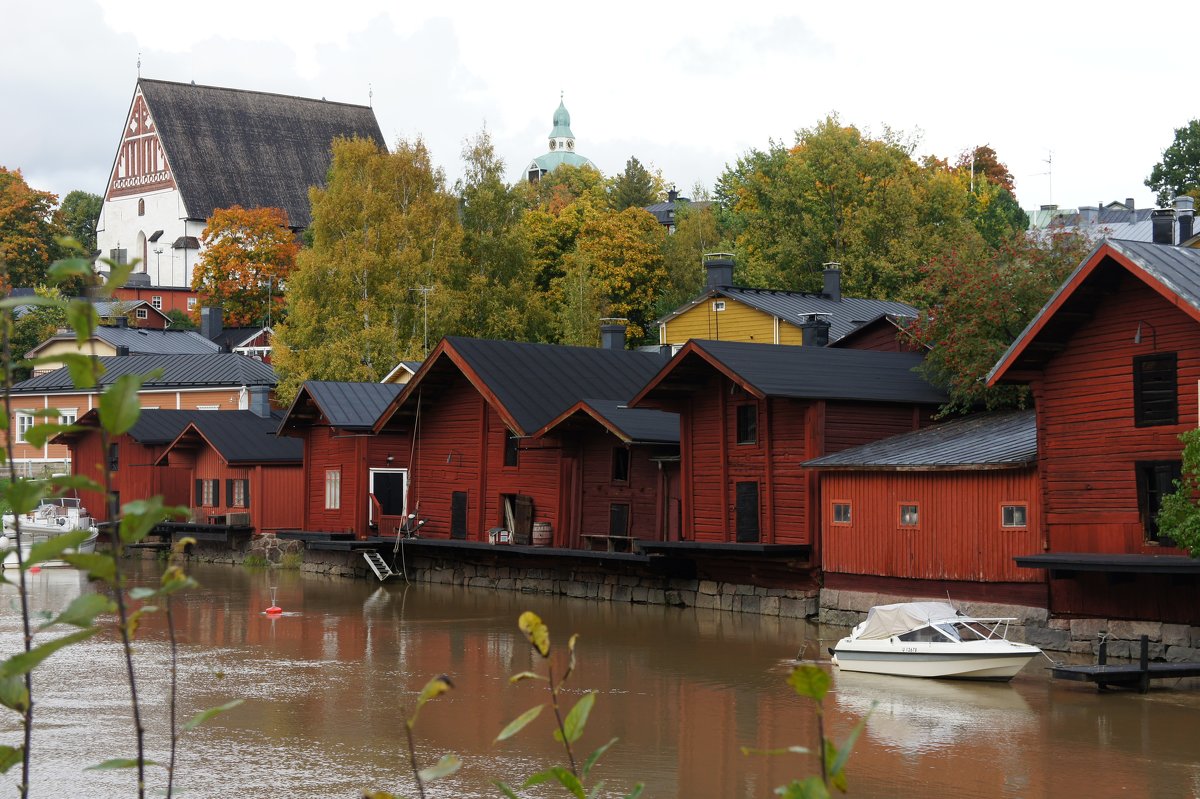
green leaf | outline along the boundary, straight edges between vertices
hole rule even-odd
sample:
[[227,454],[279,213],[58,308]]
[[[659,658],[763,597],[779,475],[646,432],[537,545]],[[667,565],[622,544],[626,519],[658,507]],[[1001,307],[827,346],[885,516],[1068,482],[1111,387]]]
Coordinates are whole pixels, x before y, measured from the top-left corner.
[[522,788],[534,787],[555,778],[551,768],[537,773],[536,773],[527,778],[525,782],[522,784]]
[[454,773],[461,767],[462,763],[461,759],[455,754],[444,754],[436,765],[430,768],[419,770],[418,775],[423,782],[431,782]]
[[846,775],[840,771],[834,771],[831,766],[832,762],[838,758],[838,750],[833,741],[827,738],[824,743],[825,743],[824,751],[828,782],[844,794],[848,790]]
[[30,547],[29,555],[24,564],[26,568],[32,565],[58,559],[68,550],[73,550],[91,535],[86,529],[62,533],[47,540],[37,542]]
[[429,701],[449,691],[453,686],[449,677],[444,674],[430,680],[423,688],[418,697],[416,705],[412,715],[406,722],[410,730],[415,726],[420,709]]
[[534,720],[540,713],[545,705],[538,705],[522,714],[507,725],[492,742],[494,743],[506,740],[514,735]]
[[138,500],[125,504],[122,510],[123,514],[118,532],[123,543],[138,543],[148,535],[162,522],[175,515],[178,509],[172,506],[163,506],[161,495],[156,495],[147,500]]
[[[51,481],[57,493],[61,492],[65,489],[72,489],[76,491],[84,490],[100,492],[104,490],[103,486],[98,483],[93,479],[83,475],[55,475]],[[81,427],[76,426],[71,429],[81,430],[86,429]]]
[[645,787],[643,783],[637,783],[628,795],[626,795],[625,799],[638,799],[643,792]]
[[107,596],[96,593],[90,593],[77,596],[65,610],[52,620],[46,623],[43,628],[58,624],[66,624],[84,628],[90,627],[94,622],[96,616],[102,613],[113,613],[116,609],[115,603]]
[[[57,284],[76,277],[89,278],[93,273],[91,264],[83,258],[75,257],[56,260],[49,268],[46,273],[47,281]],[[76,248],[78,248],[78,242],[75,242]],[[54,302],[61,302],[61,299]]]
[[582,736],[587,720],[596,698],[596,692],[589,692],[582,697],[572,708],[563,722],[563,729],[555,731],[555,739],[561,743],[565,734],[568,743],[574,743]]
[[493,781],[493,783],[503,794],[508,799],[521,799],[515,791],[505,783],[501,781]]
[[112,584],[115,579],[115,563],[112,556],[99,553],[76,553],[72,554],[65,554],[62,559],[76,568],[87,572],[90,579],[96,579]]
[[825,671],[815,665],[805,664],[794,667],[787,681],[798,695],[809,698],[819,702],[823,699],[830,686],[830,677]]
[[0,745],[0,774],[7,773],[13,766],[22,762],[24,749],[21,747],[15,747],[4,745]]
[[60,361],[67,367],[73,383],[78,388],[85,389],[95,387],[98,381],[105,373],[106,369],[101,362],[88,356],[77,353],[63,353],[55,356],[55,359]]
[[223,705],[206,709],[196,714],[183,725],[180,731],[185,732],[192,730],[217,715],[232,709],[242,704],[244,700],[240,699],[235,699]]
[[38,506],[43,498],[49,494],[50,488],[46,481],[29,479],[31,480],[19,480],[9,483],[4,490],[4,495],[12,511],[16,514],[25,514],[30,512]]
[[775,793],[787,799],[830,799],[829,792],[819,777],[811,777],[801,781],[794,781],[786,786],[776,789]]
[[25,436],[25,441],[31,446],[38,448],[43,447],[48,440],[61,433],[75,428],[71,427],[73,426],[61,424],[57,422],[36,424],[27,429]]
[[102,427],[112,435],[119,435],[129,431],[136,422],[140,413],[140,404],[138,395],[144,379],[138,375],[122,375],[112,382],[103,392],[100,397],[99,418]]
[[534,649],[544,658],[549,657],[550,645],[548,628],[542,621],[538,615],[527,610],[519,616],[518,626]]
[[509,683],[514,684],[527,679],[546,681],[546,677],[531,671],[525,671],[512,675],[509,679]]
[[20,713],[24,713],[29,707],[29,696],[23,676],[15,675],[6,677],[0,677],[0,704]]
[[134,270],[141,262],[141,258],[133,258],[129,262],[123,263],[114,263],[105,259],[105,262],[108,267],[109,275],[103,287],[103,292],[109,296],[118,288],[123,287]]
[[616,736],[607,743],[598,748],[590,754],[582,768],[582,773],[583,777],[587,777],[591,769],[606,751],[619,740]]
[[93,627],[76,631],[39,645],[26,652],[21,652],[0,663],[0,678],[23,675],[31,671],[47,658],[62,648],[86,639],[98,632],[99,628]]
[[[86,767],[84,770],[108,770],[134,768],[138,767],[138,760],[134,759],[111,759],[95,765]],[[145,765],[158,765],[153,761],[144,761]]]
[[564,767],[560,766],[553,766],[550,770],[561,785],[567,789],[574,796],[578,799],[586,799],[585,790],[579,780],[571,771]]
[[159,592],[155,589],[142,586],[130,589],[129,594],[130,598],[136,600],[142,600],[154,597]]
[[599,799],[602,795],[604,783],[603,779],[594,784],[591,790],[588,792],[587,799]]

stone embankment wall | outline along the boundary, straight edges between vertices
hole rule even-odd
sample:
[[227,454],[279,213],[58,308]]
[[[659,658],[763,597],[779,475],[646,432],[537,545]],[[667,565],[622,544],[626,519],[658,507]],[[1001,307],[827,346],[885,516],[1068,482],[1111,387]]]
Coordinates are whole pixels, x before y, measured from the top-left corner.
[[[1045,609],[1025,606],[955,600],[954,605],[963,613],[978,617],[1015,617],[1009,632],[1009,640],[1024,641],[1047,651],[1095,655],[1102,637],[1107,641],[1108,657],[1136,659],[1140,653],[1140,637],[1147,634],[1149,640],[1149,656],[1151,660],[1182,661],[1200,661],[1200,626],[1099,619],[1053,619]],[[871,606],[917,600],[946,601],[938,597],[914,597],[851,591],[823,589],[821,593],[818,621],[823,624],[851,627],[864,620]]]

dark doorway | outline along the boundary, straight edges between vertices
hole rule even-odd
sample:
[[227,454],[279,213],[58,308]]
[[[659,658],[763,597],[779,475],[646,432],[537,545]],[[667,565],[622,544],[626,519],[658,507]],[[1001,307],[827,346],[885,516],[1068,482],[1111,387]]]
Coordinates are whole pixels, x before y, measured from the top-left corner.
[[[379,503],[382,514],[386,516],[403,516],[405,512],[407,475],[405,470],[370,470],[370,490]],[[373,509],[368,501],[369,513],[373,514]],[[370,521],[374,524],[379,522],[372,516]]]
[[450,532],[451,538],[465,540],[467,536],[467,520],[468,498],[467,492],[453,492],[451,507]]
[[737,482],[736,487],[736,502],[735,506],[736,520],[736,541],[742,543],[759,542],[759,509],[758,482]]

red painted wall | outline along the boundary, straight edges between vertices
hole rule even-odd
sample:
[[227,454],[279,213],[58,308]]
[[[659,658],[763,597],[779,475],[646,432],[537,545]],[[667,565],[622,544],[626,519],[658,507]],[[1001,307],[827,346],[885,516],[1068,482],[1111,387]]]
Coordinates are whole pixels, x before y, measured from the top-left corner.
[[[117,492],[122,504],[162,494],[165,504],[190,505],[190,469],[174,467],[161,467],[153,465],[164,448],[142,446],[125,433],[114,440],[118,447],[118,469],[111,473],[113,490]],[[101,436],[97,430],[82,435],[72,447],[72,474],[87,476],[103,486],[107,458],[101,446]],[[82,503],[97,521],[108,521],[108,504],[102,492],[82,490],[78,492]]]
[[[630,508],[630,535],[645,540],[663,540],[660,511],[662,477],[659,467],[651,459],[654,449],[642,445],[630,449],[629,481],[613,482],[613,449],[624,446],[615,436],[601,431],[597,425],[596,431],[578,436],[576,441],[581,479],[579,526],[578,533],[604,535],[609,533],[611,505],[615,503],[628,504]],[[573,536],[573,542],[580,542],[579,536]]]
[[[248,512],[256,533],[273,532],[280,529],[294,529],[300,526],[303,519],[304,503],[299,500],[304,487],[304,473],[302,464],[242,466],[232,466],[224,462],[212,448],[205,446],[193,451],[177,448],[171,452],[171,463],[190,467],[192,487],[189,504],[196,520],[203,523],[211,516]],[[250,492],[248,508],[232,507],[228,502],[226,483],[228,479],[248,479]],[[199,507],[194,488],[195,480],[218,479],[219,496],[215,505]]]

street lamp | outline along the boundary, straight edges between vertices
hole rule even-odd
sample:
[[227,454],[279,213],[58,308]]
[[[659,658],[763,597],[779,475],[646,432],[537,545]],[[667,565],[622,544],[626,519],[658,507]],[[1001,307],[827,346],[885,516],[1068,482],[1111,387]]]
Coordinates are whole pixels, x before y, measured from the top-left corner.
[[161,255],[163,251],[163,247],[155,247],[153,251],[156,255],[156,285],[161,285]]

